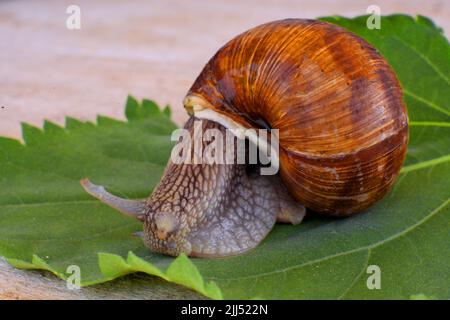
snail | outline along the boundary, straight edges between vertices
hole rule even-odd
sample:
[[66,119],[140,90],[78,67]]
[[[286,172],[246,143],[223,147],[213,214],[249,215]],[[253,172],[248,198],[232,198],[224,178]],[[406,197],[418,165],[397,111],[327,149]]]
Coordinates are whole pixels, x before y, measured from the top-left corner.
[[105,203],[142,221],[144,231],[139,233],[147,247],[154,252],[175,256],[183,253],[195,257],[217,258],[241,254],[257,246],[271,230],[277,221],[297,224],[301,222],[306,211],[334,217],[346,217],[365,210],[379,200],[388,192],[398,176],[405,157],[408,140],[408,119],[399,83],[392,69],[376,49],[359,37],[336,25],[315,20],[288,19],[267,23],[253,28],[237,36],[222,47],[208,62],[186,95],[184,106],[190,116],[184,128],[193,134],[196,120],[202,119],[201,130],[212,129],[218,130],[259,128],[278,129],[279,150],[277,156],[281,167],[277,175],[261,175],[248,164],[176,164],[170,159],[158,185],[147,200],[130,200],[118,198],[86,179],[81,181],[85,190]]

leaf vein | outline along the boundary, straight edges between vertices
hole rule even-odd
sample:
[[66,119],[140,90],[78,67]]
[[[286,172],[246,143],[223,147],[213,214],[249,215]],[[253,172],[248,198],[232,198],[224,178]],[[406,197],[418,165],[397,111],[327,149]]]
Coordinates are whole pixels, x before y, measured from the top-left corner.
[[370,260],[370,255],[371,257],[372,250],[369,248],[367,251],[367,253],[366,258],[360,271],[353,281],[351,283],[349,287],[343,291],[343,293],[336,299],[338,300],[342,300],[355,285],[367,269],[368,264]]
[[447,110],[443,108],[428,100],[414,94],[405,88],[403,88],[403,90],[404,94],[409,96],[420,102],[421,102],[429,107],[438,111],[445,114],[445,115],[450,116],[450,111]]
[[413,51],[424,61],[446,82],[450,85],[450,81],[430,60],[430,59],[419,51],[413,46],[407,42],[398,37],[394,35],[393,38],[397,39],[398,41],[402,43],[407,47]]

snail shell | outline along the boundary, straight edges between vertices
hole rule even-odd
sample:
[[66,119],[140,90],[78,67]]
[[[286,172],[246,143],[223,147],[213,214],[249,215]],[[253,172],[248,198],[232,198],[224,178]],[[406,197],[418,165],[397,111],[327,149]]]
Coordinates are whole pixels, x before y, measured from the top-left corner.
[[149,248],[153,251],[175,256],[181,253],[201,257],[222,257],[241,253],[257,246],[265,237],[277,221],[296,224],[301,221],[307,208],[320,213],[335,216],[347,216],[365,209],[383,197],[394,183],[404,160],[408,139],[408,120],[398,80],[389,65],[371,45],[344,29],[328,23],[311,20],[288,19],[265,24],[252,29],[234,38],[219,50],[206,65],[187,94],[184,105],[191,117],[184,127],[194,133],[194,119],[204,119],[202,130],[212,127],[222,132],[226,129],[266,127],[279,130],[279,147],[280,175],[271,177],[252,174],[245,165],[174,164],[170,159],[160,182],[150,197],[143,201],[123,200],[86,180],[81,181],[87,192],[109,205],[142,221],[144,230],[139,234]]
[[[385,195],[396,179],[404,160],[408,138],[408,120],[399,83],[392,69],[376,50],[362,39],[340,27],[328,23],[310,20],[289,19],[264,24],[239,35],[221,48],[206,65],[191,88],[185,100],[185,107],[193,114],[200,118],[209,118],[226,124],[228,119],[246,128],[260,127],[260,123],[265,123],[271,128],[279,129],[280,161],[281,176],[290,193],[301,203],[312,210],[330,215],[345,216],[367,208]],[[210,116],[211,112],[203,116],[205,109],[214,111],[219,117]]]

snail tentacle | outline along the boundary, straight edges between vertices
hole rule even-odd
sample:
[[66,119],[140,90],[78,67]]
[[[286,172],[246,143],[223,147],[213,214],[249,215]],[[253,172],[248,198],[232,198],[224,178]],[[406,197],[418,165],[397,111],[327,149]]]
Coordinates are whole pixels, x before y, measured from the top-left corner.
[[124,199],[116,196],[106,191],[103,186],[96,185],[87,179],[82,179],[80,183],[86,192],[98,199],[109,206],[116,209],[121,212],[127,215],[137,219],[143,221],[144,217],[145,207],[145,200],[134,200]]
[[138,232],[134,232],[133,231],[132,236],[139,238],[144,238],[144,232],[140,231],[136,231]]

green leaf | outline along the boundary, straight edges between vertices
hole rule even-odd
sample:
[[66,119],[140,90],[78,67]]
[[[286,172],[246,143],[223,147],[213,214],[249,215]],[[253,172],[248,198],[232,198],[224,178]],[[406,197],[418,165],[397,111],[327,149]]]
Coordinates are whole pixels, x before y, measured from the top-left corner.
[[436,298],[431,296],[427,296],[423,294],[416,294],[418,295],[414,295],[410,296],[410,300],[435,300]]
[[[341,25],[371,42],[388,60],[395,70],[404,89],[410,120],[410,141],[405,166],[392,191],[381,201],[364,213],[350,218],[338,220],[315,217],[298,226],[277,225],[259,247],[244,255],[222,259],[192,259],[182,256],[175,259],[149,252],[139,240],[129,235],[140,228],[140,224],[95,200],[84,192],[77,181],[87,176],[94,182],[105,186],[112,192],[127,198],[142,198],[148,196],[159,179],[171,151],[170,135],[175,126],[169,119],[170,109],[161,111],[153,101],[146,100],[141,103],[129,96],[126,107],[127,123],[99,116],[96,124],[68,118],[64,129],[46,121],[43,130],[23,124],[24,145],[9,138],[0,138],[0,252],[15,267],[30,269],[46,269],[65,279],[68,265],[80,265],[83,285],[97,284],[133,272],[144,272],[191,288],[211,298],[286,298],[359,299],[382,298],[397,299],[450,298],[450,292],[450,98],[450,46],[440,30],[427,18],[396,15],[382,18],[380,30],[367,30],[365,16],[352,19],[329,17],[323,19]],[[381,289],[368,290],[368,265],[378,265],[381,271]]]
[[126,274],[134,272],[144,272],[148,274],[157,276],[169,281],[191,288],[209,297],[216,299],[222,299],[222,294],[220,290],[214,282],[205,283],[196,266],[183,254],[178,257],[170,264],[165,273],[145,260],[137,256],[131,252],[129,252],[126,262],[121,256],[105,253],[99,253],[99,265],[102,273],[108,278],[113,279]]

